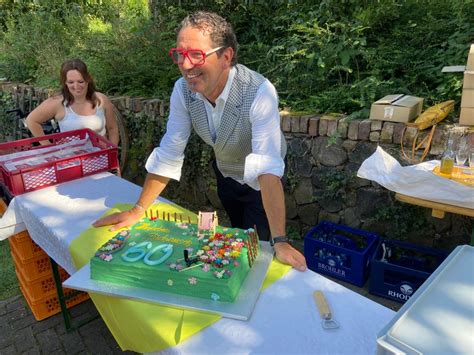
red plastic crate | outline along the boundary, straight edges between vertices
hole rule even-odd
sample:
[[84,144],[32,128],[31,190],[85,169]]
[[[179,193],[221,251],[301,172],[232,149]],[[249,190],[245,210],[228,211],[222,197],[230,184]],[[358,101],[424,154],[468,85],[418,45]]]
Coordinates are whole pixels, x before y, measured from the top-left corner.
[[[81,129],[72,131],[53,134],[45,136],[19,140],[0,144],[0,155],[3,159],[0,163],[0,181],[4,186],[9,194],[13,196],[32,191],[101,172],[114,170],[119,168],[117,146],[107,140],[90,129]],[[100,149],[93,152],[86,152],[31,166],[22,166],[20,165],[14,169],[6,169],[5,155],[10,155],[12,161],[17,161],[12,154],[26,151],[37,152],[36,156],[42,155],[45,150],[52,147],[61,145],[82,140],[89,140],[92,146]],[[53,143],[47,146],[36,146],[39,141],[49,140]]]

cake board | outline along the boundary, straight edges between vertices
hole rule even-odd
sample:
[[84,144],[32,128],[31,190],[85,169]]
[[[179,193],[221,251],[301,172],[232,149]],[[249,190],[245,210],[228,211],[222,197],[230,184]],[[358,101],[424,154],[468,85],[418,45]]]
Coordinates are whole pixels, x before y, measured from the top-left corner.
[[90,263],[88,263],[64,282],[63,286],[68,288],[111,296],[132,299],[165,305],[172,307],[209,312],[218,314],[224,317],[240,320],[249,320],[259,296],[262,285],[273,258],[273,249],[268,242],[264,242],[260,241],[260,254],[242,285],[238,295],[233,303],[216,301],[157,291],[148,289],[125,286],[90,279]]

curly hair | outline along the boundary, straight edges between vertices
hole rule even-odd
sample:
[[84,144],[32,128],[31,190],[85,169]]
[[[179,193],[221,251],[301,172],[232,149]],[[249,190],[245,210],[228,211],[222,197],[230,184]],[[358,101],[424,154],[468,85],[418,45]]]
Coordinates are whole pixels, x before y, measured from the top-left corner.
[[95,108],[99,100],[98,99],[96,93],[97,90],[93,79],[88,70],[86,64],[82,60],[78,59],[71,59],[73,60],[68,60],[63,63],[60,70],[60,77],[61,93],[63,97],[62,104],[66,103],[69,107],[74,101],[74,97],[70,92],[66,84],[67,78],[67,73],[71,70],[77,70],[81,74],[83,78],[88,84],[86,96],[86,100],[90,101]]
[[235,33],[231,25],[222,17],[215,13],[203,11],[197,11],[184,18],[177,29],[178,34],[183,28],[190,27],[200,29],[205,34],[209,35],[212,42],[215,47],[225,47],[217,52],[220,56],[223,49],[229,47],[233,49],[234,53],[231,63],[233,67],[237,62],[237,47],[238,45]]

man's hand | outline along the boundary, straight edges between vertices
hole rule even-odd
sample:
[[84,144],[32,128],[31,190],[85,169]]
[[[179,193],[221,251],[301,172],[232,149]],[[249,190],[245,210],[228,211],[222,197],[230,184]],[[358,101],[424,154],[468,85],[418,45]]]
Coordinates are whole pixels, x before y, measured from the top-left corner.
[[128,226],[132,225],[138,221],[143,215],[143,210],[135,207],[127,211],[115,213],[106,217],[100,219],[91,224],[95,227],[99,227],[109,225],[113,225],[108,231],[115,231]]
[[294,268],[300,271],[305,271],[307,267],[305,258],[299,251],[294,248],[288,243],[280,242],[282,243],[275,243],[274,247],[276,254],[276,258],[283,263],[291,265]]

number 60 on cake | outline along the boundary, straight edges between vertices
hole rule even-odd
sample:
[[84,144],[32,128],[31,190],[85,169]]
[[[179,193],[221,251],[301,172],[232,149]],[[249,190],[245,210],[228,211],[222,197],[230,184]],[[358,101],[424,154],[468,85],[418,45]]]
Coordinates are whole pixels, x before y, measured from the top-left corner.
[[199,213],[198,224],[162,220],[151,216],[144,218],[129,229],[121,231],[99,248],[91,261],[91,279],[121,285],[148,289],[223,302],[233,302],[259,254],[259,244],[257,235],[254,229],[245,230],[218,226],[216,213]]

